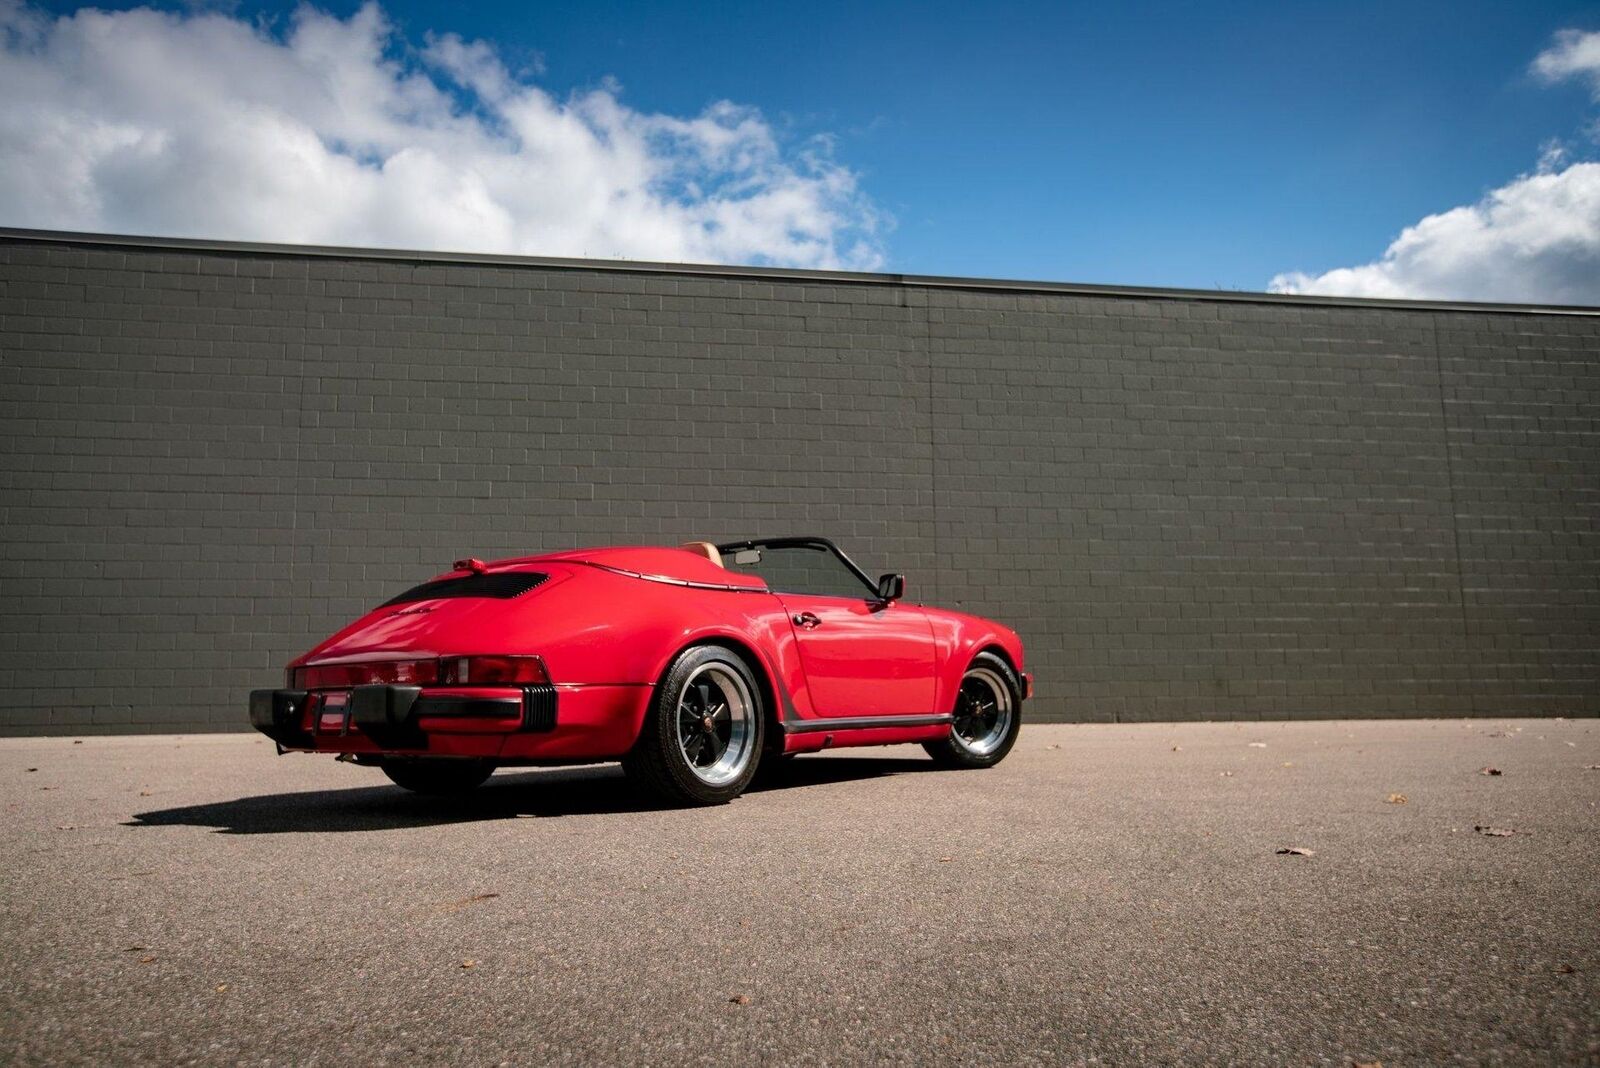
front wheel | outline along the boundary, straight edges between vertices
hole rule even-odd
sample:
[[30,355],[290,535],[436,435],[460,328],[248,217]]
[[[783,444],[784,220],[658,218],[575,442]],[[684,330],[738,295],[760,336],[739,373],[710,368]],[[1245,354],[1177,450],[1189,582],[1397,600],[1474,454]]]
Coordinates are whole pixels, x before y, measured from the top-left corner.
[[689,648],[677,657],[658,686],[639,739],[622,764],[629,777],[648,792],[674,804],[723,804],[742,793],[754,777],[762,750],[765,720],[760,688],[744,660],[726,648],[708,645]]
[[1003,659],[993,653],[983,652],[976,656],[963,677],[957,695],[951,734],[948,739],[926,743],[923,748],[941,765],[954,768],[984,768],[999,763],[1014,745],[1021,725],[1021,686],[1016,674]]
[[397,785],[409,791],[432,796],[456,796],[470,792],[487,780],[495,768],[494,762],[470,759],[446,758],[385,758],[381,764],[382,770]]

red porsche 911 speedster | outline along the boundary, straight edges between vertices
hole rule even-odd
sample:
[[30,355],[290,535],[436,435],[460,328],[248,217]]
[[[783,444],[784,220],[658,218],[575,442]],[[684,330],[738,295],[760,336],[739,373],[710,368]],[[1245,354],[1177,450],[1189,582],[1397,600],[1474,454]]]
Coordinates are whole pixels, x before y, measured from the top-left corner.
[[251,692],[249,719],[284,751],[333,753],[380,767],[401,787],[434,795],[471,791],[498,767],[621,761],[630,777],[654,793],[679,803],[723,803],[741,794],[763,763],[823,748],[919,742],[939,763],[960,768],[992,767],[1012,748],[1031,686],[1017,634],[987,619],[906,603],[904,576],[887,573],[875,583],[831,542],[823,538],[791,537],[671,548],[621,547],[574,550],[486,563],[472,558],[388,601],[288,664],[286,687]]

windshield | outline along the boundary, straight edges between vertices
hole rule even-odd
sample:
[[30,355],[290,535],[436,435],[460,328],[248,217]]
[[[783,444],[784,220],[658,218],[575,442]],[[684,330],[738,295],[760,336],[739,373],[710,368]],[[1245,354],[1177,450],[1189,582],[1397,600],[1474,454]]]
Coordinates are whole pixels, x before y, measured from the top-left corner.
[[859,569],[831,544],[821,539],[776,539],[769,542],[748,542],[719,546],[724,567],[728,570],[761,578],[773,592],[857,599],[875,597],[875,588]]

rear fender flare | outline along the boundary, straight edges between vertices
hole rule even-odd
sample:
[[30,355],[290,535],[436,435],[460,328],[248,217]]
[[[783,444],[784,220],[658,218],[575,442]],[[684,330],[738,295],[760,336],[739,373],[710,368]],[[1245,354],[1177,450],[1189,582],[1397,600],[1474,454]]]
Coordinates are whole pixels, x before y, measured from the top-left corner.
[[[697,632],[676,646],[657,664],[653,679],[647,689],[649,696],[644,705],[647,710],[670,667],[685,651],[700,646],[709,645],[722,647],[740,657],[751,670],[761,691],[766,720],[768,748],[782,746],[782,724],[796,716],[793,700],[786,687],[777,681],[778,677],[768,661],[746,637],[718,628],[709,628]],[[638,729],[643,729],[643,716]]]

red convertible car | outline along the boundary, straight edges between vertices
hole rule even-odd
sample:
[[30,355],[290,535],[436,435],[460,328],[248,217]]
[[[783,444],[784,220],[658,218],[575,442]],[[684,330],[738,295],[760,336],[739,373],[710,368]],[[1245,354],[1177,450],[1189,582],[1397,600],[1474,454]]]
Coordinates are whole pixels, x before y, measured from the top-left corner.
[[288,664],[286,687],[251,692],[250,722],[286,751],[334,753],[382,768],[399,786],[425,793],[457,793],[475,788],[497,768],[621,760],[629,776],[660,796],[683,803],[720,803],[740,795],[762,764],[776,765],[784,756],[827,748],[918,742],[938,761],[951,767],[984,768],[1001,761],[1014,743],[1031,685],[1018,635],[993,621],[905,602],[904,576],[885,574],[876,583],[826,538],[795,537],[667,548],[623,547],[574,550],[486,563],[472,558],[388,601]]

